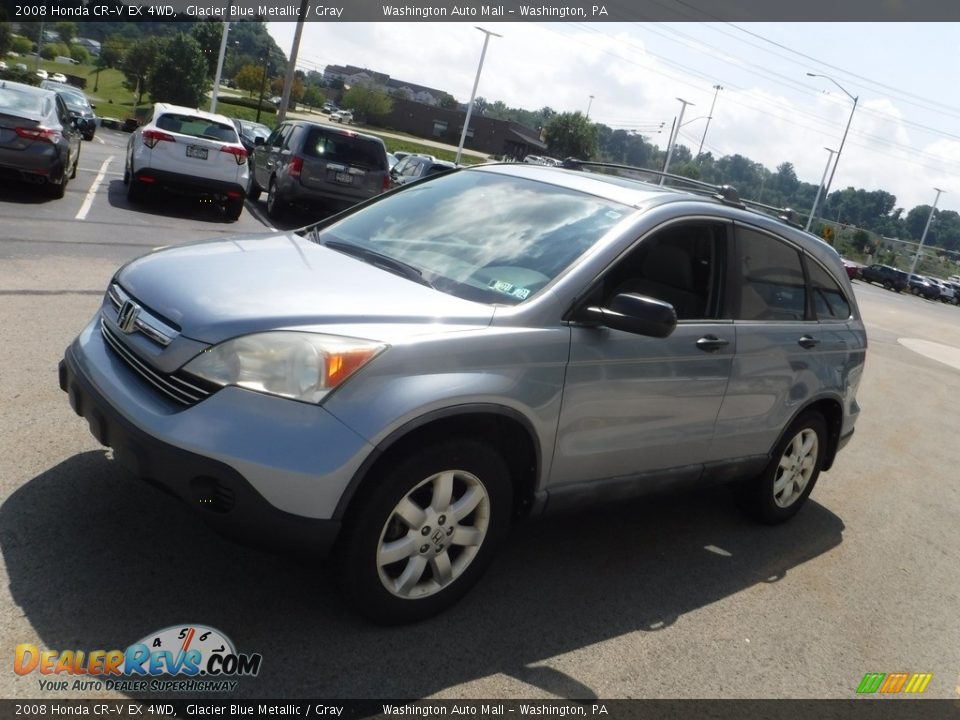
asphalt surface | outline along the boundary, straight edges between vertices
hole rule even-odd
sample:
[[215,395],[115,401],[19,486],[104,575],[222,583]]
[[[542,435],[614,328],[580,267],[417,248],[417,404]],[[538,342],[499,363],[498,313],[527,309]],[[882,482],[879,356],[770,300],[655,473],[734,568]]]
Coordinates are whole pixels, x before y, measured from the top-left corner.
[[960,665],[960,490],[956,479],[960,447],[960,309],[855,283],[870,340],[857,432],[798,517],[785,527],[760,527],[742,519],[725,490],[652,499],[585,515],[551,518],[519,528],[480,585],[461,603],[437,619],[390,630],[367,624],[342,603],[330,576],[317,563],[245,549],[218,537],[171,498],[127,475],[94,440],[57,385],[57,364],[65,348],[94,313],[111,275],[120,264],[154,247],[264,229],[249,207],[237,223],[225,222],[212,207],[177,200],[131,209],[121,182],[125,134],[101,129],[98,141],[84,144],[80,170],[63,200],[49,201],[28,190],[0,188],[0,545],[5,582],[0,593],[0,696],[8,698],[125,697],[116,691],[41,692],[37,675],[17,676],[10,662],[18,642],[57,650],[122,648],[158,629],[186,622],[222,629],[242,652],[263,653],[260,676],[243,680],[233,697],[656,698],[851,697],[866,672],[933,672],[926,696],[956,698]]

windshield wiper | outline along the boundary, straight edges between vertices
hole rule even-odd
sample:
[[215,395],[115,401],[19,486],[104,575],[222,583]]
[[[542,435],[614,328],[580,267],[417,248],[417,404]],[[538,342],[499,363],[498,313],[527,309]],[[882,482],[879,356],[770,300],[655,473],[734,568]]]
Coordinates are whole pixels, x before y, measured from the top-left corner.
[[431,288],[435,287],[422,275],[422,271],[412,265],[386,255],[348,242],[332,240],[321,243],[326,247],[362,260],[370,264]]

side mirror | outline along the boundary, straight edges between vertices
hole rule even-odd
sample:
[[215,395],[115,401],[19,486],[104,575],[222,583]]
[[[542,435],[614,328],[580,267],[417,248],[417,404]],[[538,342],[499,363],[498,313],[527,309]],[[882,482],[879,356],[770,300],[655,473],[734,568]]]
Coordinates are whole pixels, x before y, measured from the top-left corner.
[[605,307],[588,307],[581,313],[582,319],[621,331],[658,338],[668,337],[675,329],[677,322],[676,311],[671,304],[645,296],[629,293],[615,295]]
[[258,136],[254,138],[254,145],[256,146],[260,146],[264,144],[265,140],[262,136]]
[[92,103],[90,105],[91,109],[96,109],[97,105]]

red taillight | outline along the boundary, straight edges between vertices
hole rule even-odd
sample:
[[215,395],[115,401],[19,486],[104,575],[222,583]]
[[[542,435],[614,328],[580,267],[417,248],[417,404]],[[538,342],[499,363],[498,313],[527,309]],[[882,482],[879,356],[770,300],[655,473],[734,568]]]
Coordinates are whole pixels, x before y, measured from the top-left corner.
[[294,156],[291,160],[288,166],[288,174],[292,177],[299,178],[303,167],[303,158],[299,156]]
[[385,191],[391,188],[393,184],[389,173],[384,176],[382,186],[382,190]]
[[55,144],[61,139],[61,135],[58,131],[41,127],[29,128],[18,127],[15,132],[19,137]]
[[149,129],[143,131],[142,136],[143,141],[146,146],[152,149],[161,141],[176,142],[175,138],[173,136],[158,130]]
[[221,152],[225,152],[233,155],[237,165],[242,165],[247,162],[248,153],[244,147],[237,145],[225,145],[221,147]]

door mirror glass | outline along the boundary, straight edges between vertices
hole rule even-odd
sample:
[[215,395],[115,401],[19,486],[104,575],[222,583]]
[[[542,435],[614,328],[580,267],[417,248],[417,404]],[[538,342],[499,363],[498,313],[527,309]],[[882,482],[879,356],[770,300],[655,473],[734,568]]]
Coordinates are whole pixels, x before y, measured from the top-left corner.
[[633,293],[623,293],[614,296],[604,307],[587,307],[582,314],[582,319],[610,328],[636,334],[659,338],[666,338],[676,329],[677,319],[675,308],[669,303]]

